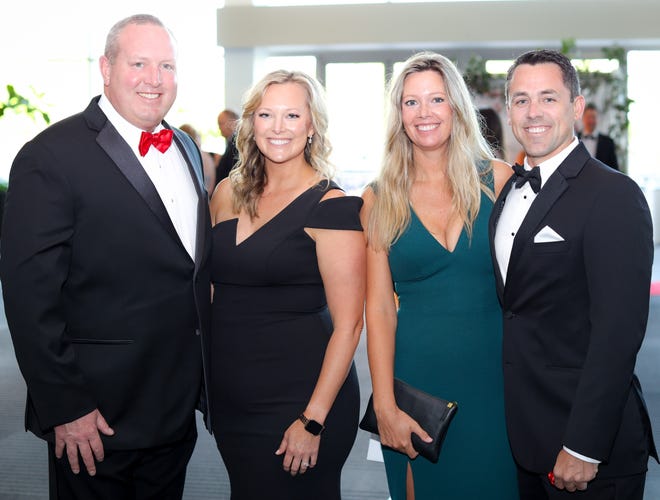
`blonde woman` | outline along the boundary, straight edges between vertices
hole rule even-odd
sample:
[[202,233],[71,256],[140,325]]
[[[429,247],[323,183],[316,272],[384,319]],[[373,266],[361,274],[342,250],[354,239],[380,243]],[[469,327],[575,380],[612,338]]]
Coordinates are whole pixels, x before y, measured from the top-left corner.
[[213,229],[212,280],[214,284],[211,360],[210,400],[214,434],[229,475],[233,500],[279,499],[285,500],[340,499],[340,472],[355,440],[359,408],[359,388],[352,360],[361,333],[365,286],[365,244],[359,217],[361,198],[346,196],[330,179],[327,115],[319,83],[303,73],[278,71],[267,75],[248,92],[237,134],[239,162],[228,178],[220,183],[211,202]]
[[[510,500],[517,497],[515,469],[508,447],[504,418],[501,360],[501,318],[488,242],[488,219],[495,197],[511,174],[508,164],[495,160],[480,132],[479,122],[467,88],[455,66],[442,55],[421,52],[407,60],[401,73],[391,82],[386,144],[382,169],[376,181],[364,192],[363,224],[368,231],[366,308],[368,351],[374,398],[390,493],[393,500],[460,499],[482,498]],[[432,394],[459,402],[459,410],[446,438],[437,465],[417,456],[411,442],[411,432],[428,442],[431,438],[411,417],[397,407],[393,393],[394,376]]]

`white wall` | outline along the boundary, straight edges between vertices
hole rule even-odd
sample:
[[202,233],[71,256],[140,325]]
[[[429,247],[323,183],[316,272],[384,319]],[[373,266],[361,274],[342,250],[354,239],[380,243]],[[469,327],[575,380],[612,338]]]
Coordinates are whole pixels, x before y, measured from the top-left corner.
[[460,47],[499,44],[511,47],[540,43],[574,37],[597,45],[602,42],[660,39],[657,22],[660,17],[660,3],[655,0],[558,0],[534,1],[519,1],[444,2],[411,4],[399,3],[281,7],[256,7],[229,3],[218,11],[218,42],[226,49],[257,46],[382,47],[421,45],[430,46]]

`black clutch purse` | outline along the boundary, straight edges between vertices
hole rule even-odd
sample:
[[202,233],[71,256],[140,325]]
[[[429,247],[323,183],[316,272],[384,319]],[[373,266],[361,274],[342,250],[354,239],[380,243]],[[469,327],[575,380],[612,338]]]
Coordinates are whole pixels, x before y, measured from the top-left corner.
[[[457,403],[444,400],[417,389],[394,377],[394,395],[398,407],[415,419],[419,424],[434,440],[430,443],[423,442],[414,432],[411,437],[413,446],[419,454],[433,463],[437,463],[441,447],[450,424],[458,409]],[[369,400],[364,416],[359,425],[361,429],[378,435],[377,419],[373,407],[373,394]]]

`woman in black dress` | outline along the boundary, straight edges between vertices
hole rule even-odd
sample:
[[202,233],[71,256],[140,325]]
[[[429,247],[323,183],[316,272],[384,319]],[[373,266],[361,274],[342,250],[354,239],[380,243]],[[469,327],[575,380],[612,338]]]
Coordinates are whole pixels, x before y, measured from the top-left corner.
[[359,407],[359,388],[352,359],[361,333],[365,282],[365,245],[359,218],[361,199],[345,195],[330,179],[328,157],[331,148],[326,137],[327,117],[319,83],[301,72],[276,71],[267,75],[248,92],[236,138],[241,160],[227,179],[220,183],[211,201],[214,241],[212,276],[214,286],[210,394],[214,435],[229,474],[233,500],[294,499],[340,499],[340,472],[356,437]]

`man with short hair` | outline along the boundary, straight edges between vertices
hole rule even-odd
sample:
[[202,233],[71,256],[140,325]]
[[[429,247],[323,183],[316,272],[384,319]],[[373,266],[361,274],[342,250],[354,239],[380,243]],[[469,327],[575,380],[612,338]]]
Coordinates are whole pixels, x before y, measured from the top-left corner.
[[588,103],[585,107],[582,118],[582,122],[583,126],[582,130],[578,135],[591,155],[601,161],[615,170],[619,170],[615,144],[611,137],[597,131],[598,119],[598,111],[596,106],[592,103]]
[[571,493],[580,490],[575,498],[594,500],[642,500],[649,454],[658,460],[648,415],[634,367],[648,319],[650,279],[653,255],[652,227],[649,210],[641,190],[631,179],[595,160],[574,135],[574,124],[581,117],[584,106],[577,75],[569,59],[556,51],[540,50],[520,55],[508,72],[505,90],[509,121],[514,134],[525,150],[525,165],[515,165],[513,177],[503,189],[492,212],[489,231],[498,292],[503,309],[503,364],[507,426],[512,450],[518,466],[520,497],[526,500],[571,498]]
[[233,110],[225,109],[219,114],[217,119],[219,129],[226,142],[226,146],[225,151],[219,161],[216,173],[216,182],[219,182],[228,176],[230,171],[234,167],[238,160],[238,153],[236,143],[236,128],[239,117]]
[[26,428],[48,442],[51,499],[181,499],[187,466],[196,441],[195,408],[199,402],[203,383],[202,334],[208,331],[210,310],[209,287],[210,221],[198,150],[187,134],[171,129],[163,119],[177,96],[175,41],[161,21],[150,15],[136,15],[118,22],[109,32],[104,55],[99,59],[105,93],[93,99],[84,111],[49,127],[22,148],[14,161],[10,174],[0,266],[6,314],[17,359],[28,388]]

